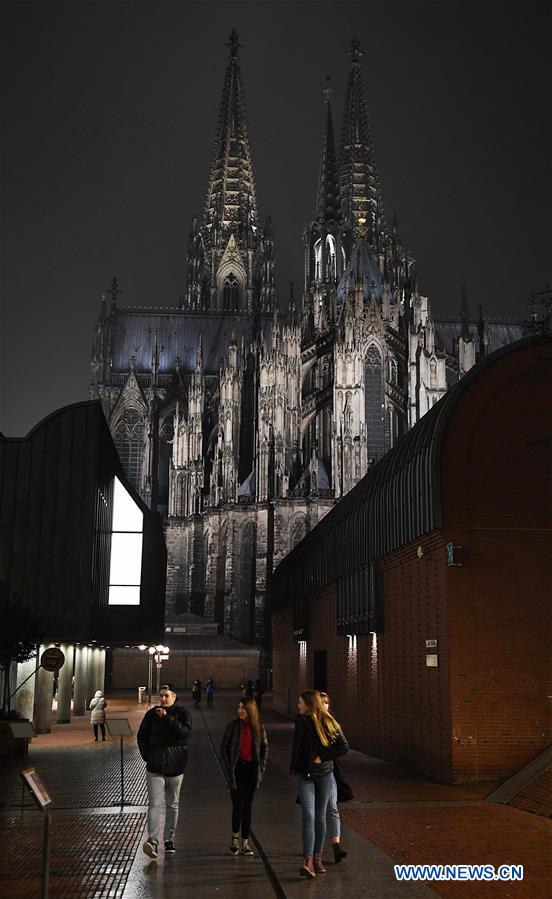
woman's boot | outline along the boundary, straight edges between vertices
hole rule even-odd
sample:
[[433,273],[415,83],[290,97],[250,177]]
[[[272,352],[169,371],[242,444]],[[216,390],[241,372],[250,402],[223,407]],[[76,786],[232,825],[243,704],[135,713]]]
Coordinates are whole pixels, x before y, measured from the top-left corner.
[[322,859],[320,853],[315,853],[314,858],[314,862],[313,866],[316,874],[325,874],[326,870],[323,864]]
[[334,860],[337,865],[342,859],[347,858],[347,852],[342,848],[340,843],[333,843]]
[[313,856],[307,856],[303,864],[299,870],[299,874],[308,878],[312,878],[316,877],[313,865]]

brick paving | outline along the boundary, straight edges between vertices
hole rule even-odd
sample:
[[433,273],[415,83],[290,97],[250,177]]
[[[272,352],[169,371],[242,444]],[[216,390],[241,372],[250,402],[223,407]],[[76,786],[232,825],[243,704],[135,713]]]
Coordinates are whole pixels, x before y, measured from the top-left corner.
[[491,864],[497,867],[503,864],[524,864],[524,882],[478,883],[430,882],[431,889],[440,896],[456,898],[469,897],[475,899],[496,896],[506,899],[543,899],[551,895],[552,871],[552,834],[550,821],[508,807],[489,803],[484,805],[456,807],[447,806],[409,809],[351,809],[341,806],[341,819],[391,857],[398,864]]
[[[117,899],[122,896],[143,829],[145,813],[126,814],[51,816],[51,851],[49,889],[52,899],[78,899],[88,897]],[[3,895],[8,899],[37,899],[42,895],[41,865],[42,861],[43,822],[41,813],[16,814],[0,817],[0,839],[4,850],[0,854],[0,881]]]
[[[525,877],[522,883],[470,883],[428,882],[431,894],[452,898],[497,896],[509,899],[543,899],[550,894],[549,884],[552,880],[552,822],[513,807],[487,803],[482,800],[497,784],[452,786],[440,784],[352,751],[343,761],[343,770],[355,793],[355,801],[341,806],[346,842],[357,847],[350,860],[359,855],[358,842],[366,839],[366,853],[379,853],[382,875],[387,877],[386,888],[377,879],[346,889],[342,874],[352,873],[353,865],[333,873],[333,886],[352,899],[369,894],[362,891],[366,885],[371,896],[412,895],[407,884],[391,884],[392,864],[523,864]],[[52,827],[51,899],[62,897],[122,897],[127,881],[142,891],[134,875],[141,870],[141,853],[137,854],[145,820],[145,775],[134,737],[125,740],[125,798],[135,806],[120,810],[119,741],[93,744],[87,716],[32,740],[28,762],[37,768],[54,799]],[[0,787],[0,837],[4,851],[0,855],[0,894],[11,899],[32,899],[39,896],[42,823],[40,814],[28,808],[22,813],[19,763],[2,764]],[[270,764],[288,773],[292,723],[270,712],[270,702],[265,713],[271,748]],[[134,734],[147,707],[129,699],[109,699],[111,717],[129,717]],[[290,863],[285,853],[297,851],[284,830],[278,851],[267,830],[266,845],[277,851],[271,862],[285,872]],[[228,894],[245,896],[244,885],[236,882]],[[286,878],[285,889],[287,896],[295,896],[293,879]],[[188,872],[185,865],[181,870],[179,883],[187,883]],[[219,896],[231,887],[222,880]]]

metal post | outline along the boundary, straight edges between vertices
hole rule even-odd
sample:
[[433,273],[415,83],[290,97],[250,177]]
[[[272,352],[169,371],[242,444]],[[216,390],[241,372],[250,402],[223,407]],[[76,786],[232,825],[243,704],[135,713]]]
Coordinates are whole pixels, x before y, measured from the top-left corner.
[[153,669],[153,657],[151,652],[148,657],[148,705],[151,706],[152,700],[152,691]]
[[44,811],[44,831],[43,854],[43,888],[42,895],[43,899],[48,899],[49,887],[49,873],[50,851],[50,815],[48,811]]
[[157,666],[157,676],[156,680],[157,684],[157,694],[159,694],[160,688],[160,680],[162,664],[159,660],[159,658],[158,657]]
[[121,774],[121,808],[124,804],[124,778],[123,755],[123,738],[121,735],[120,740],[120,752]]

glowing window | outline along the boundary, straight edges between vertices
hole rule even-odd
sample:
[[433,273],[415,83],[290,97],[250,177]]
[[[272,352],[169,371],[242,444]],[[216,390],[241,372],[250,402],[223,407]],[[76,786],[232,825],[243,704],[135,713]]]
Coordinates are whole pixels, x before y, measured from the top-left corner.
[[114,482],[109,589],[109,605],[139,605],[142,556],[143,528],[143,513],[121,482],[115,477]]

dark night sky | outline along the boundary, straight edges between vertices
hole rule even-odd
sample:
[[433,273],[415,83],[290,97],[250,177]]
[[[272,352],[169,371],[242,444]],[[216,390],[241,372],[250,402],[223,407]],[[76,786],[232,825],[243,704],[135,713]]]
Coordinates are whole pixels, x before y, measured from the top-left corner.
[[90,352],[100,291],[116,273],[127,304],[176,305],[184,284],[187,235],[192,214],[201,214],[205,197],[227,51],[224,45],[231,27],[237,27],[260,214],[271,213],[275,229],[279,293],[285,306],[289,280],[302,284],[302,226],[312,217],[319,161],[324,77],[330,74],[334,88],[334,119],[339,133],[350,38],[357,32],[361,41],[367,103],[388,219],[396,207],[403,241],[417,257],[421,292],[430,296],[436,316],[457,312],[462,281],[466,283],[473,314],[480,302],[490,314],[524,317],[528,293],[551,279],[550,3],[546,2],[432,2],[330,3],[88,2],[4,2],[2,129],[3,214],[1,430],[19,436],[56,407],[88,397]]

